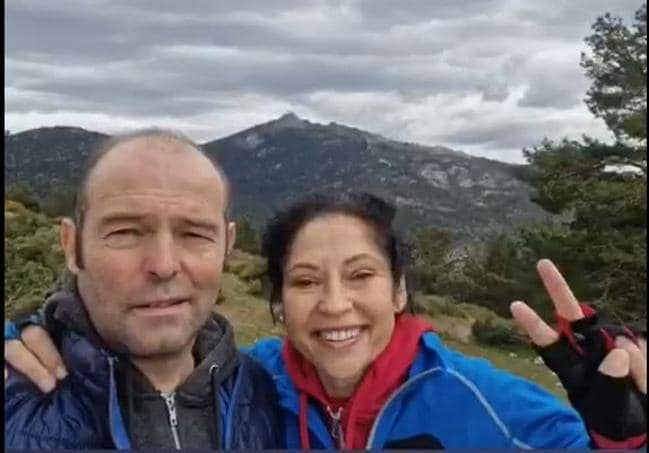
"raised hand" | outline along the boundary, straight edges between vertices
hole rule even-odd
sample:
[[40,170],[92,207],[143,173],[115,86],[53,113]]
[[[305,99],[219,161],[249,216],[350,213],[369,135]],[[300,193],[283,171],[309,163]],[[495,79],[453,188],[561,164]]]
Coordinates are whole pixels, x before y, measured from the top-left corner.
[[600,325],[593,310],[579,303],[560,273],[550,260],[541,260],[537,266],[537,270],[554,306],[558,320],[559,331],[555,331],[531,308],[522,302],[514,302],[510,308],[516,321],[531,339],[545,363],[560,379],[572,404],[582,417],[596,446],[607,448],[636,448],[646,444],[647,419],[646,412],[647,375],[646,370],[646,339],[638,338],[636,334],[626,327]]

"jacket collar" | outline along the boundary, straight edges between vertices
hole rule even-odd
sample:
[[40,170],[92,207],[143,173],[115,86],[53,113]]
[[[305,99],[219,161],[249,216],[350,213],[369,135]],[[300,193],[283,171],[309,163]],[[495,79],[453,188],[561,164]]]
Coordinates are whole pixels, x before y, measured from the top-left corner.
[[[43,311],[43,321],[46,329],[53,334],[56,343],[60,344],[64,359],[72,373],[97,391],[103,391],[110,378],[108,358],[116,359],[120,362],[128,362],[128,357],[109,349],[92,324],[82,301],[74,291],[60,290],[51,294],[46,301]],[[214,313],[200,332],[194,348],[197,366],[180,388],[180,396],[195,404],[205,400],[205,395],[212,395],[212,379],[221,382],[231,375],[239,364],[239,353],[236,347],[233,330],[229,322],[223,317]]]

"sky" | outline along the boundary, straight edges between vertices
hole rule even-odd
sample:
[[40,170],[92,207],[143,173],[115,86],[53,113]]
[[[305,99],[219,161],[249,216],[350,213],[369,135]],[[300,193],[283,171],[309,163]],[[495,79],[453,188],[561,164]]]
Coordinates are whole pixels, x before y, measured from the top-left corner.
[[596,18],[608,11],[630,24],[641,0],[191,0],[10,0],[5,3],[5,129],[14,132],[45,126],[76,126],[109,134],[149,126],[170,127],[200,142],[216,139],[273,119],[289,111],[312,122],[345,124],[401,141],[450,147],[467,153],[509,162],[524,162],[521,150],[539,144],[543,139],[580,138],[583,133],[604,140],[612,139],[602,120],[594,118],[582,101],[590,83],[579,64],[580,55],[586,48],[584,40]]

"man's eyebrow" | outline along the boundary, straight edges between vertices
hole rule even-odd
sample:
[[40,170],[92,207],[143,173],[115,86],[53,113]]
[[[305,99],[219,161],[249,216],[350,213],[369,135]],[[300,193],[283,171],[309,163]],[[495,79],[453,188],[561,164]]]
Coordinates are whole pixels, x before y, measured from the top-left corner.
[[207,219],[183,219],[181,222],[183,225],[191,227],[209,231],[215,233],[219,233],[220,229],[219,224],[211,220]]
[[[103,226],[119,223],[140,222],[146,219],[147,216],[140,214],[114,212],[116,213],[110,213],[100,219],[100,224]],[[219,224],[208,219],[192,219],[182,218],[179,223],[185,226],[196,228],[212,232],[216,234],[220,231]]]
[[144,219],[143,215],[128,213],[121,213],[117,212],[115,213],[111,213],[105,216],[100,219],[100,225],[106,225],[116,223],[138,222]]

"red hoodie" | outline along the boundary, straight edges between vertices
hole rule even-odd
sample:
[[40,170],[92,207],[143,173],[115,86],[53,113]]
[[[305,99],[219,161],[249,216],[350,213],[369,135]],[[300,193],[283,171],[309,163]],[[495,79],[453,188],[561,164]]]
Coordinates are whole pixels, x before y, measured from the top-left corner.
[[[378,356],[367,371],[362,381],[352,396],[347,399],[332,398],[326,394],[313,365],[302,357],[288,340],[284,342],[282,353],[289,375],[300,394],[299,418],[301,447],[305,449],[310,448],[308,430],[307,411],[308,397],[315,399],[331,417],[330,424],[334,432],[334,423],[333,414],[341,410],[340,417],[344,435],[344,449],[365,449],[369,434],[376,417],[388,398],[405,380],[409,369],[417,354],[419,340],[424,332],[434,330],[426,320],[407,314],[402,314],[397,317],[392,336],[384,351]],[[338,439],[336,444],[341,445]]]

